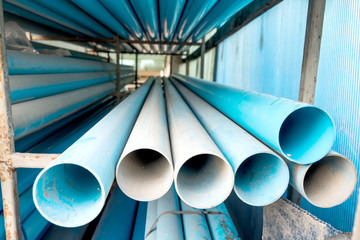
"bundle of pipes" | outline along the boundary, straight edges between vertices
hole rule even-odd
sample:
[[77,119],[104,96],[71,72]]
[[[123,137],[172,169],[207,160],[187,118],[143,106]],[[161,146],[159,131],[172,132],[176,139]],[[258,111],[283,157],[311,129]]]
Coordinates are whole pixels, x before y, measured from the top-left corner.
[[[345,201],[354,190],[357,178],[355,167],[350,160],[343,156],[330,150],[335,139],[335,128],[332,120],[328,114],[315,106],[268,95],[236,89],[218,84],[176,74],[174,79],[183,84],[175,83],[193,110],[230,162],[238,162],[232,155],[231,148],[225,145],[226,141],[222,140],[216,132],[217,121],[213,121],[206,119],[209,113],[196,105],[205,103],[184,87],[185,86],[242,127],[251,134],[285,160],[290,170],[290,184],[311,203],[317,206],[326,208],[338,205]],[[235,191],[242,200],[246,202],[236,189],[238,182],[243,177],[236,176]]]
[[[107,114],[114,104],[110,102],[103,102],[100,107],[95,110],[83,115],[79,118],[76,119],[61,131],[58,132],[51,137],[28,150],[29,152],[44,153],[61,153],[67,148],[90,128],[105,115]],[[46,231],[50,225],[50,223],[44,219],[36,209],[33,201],[32,190],[31,186],[35,178],[39,171],[35,169],[35,175],[32,173],[33,169],[18,169],[19,192],[20,196],[20,217],[22,221],[22,230],[24,238],[30,240],[40,239],[41,237]],[[0,239],[5,239],[4,218],[3,213],[0,214],[0,222],[2,222],[0,229]],[[116,101],[113,98],[112,102]]]
[[144,239],[149,240],[154,240],[195,239],[212,239],[216,240],[229,239],[240,239],[234,225],[224,204],[220,204],[219,206],[213,208],[200,211],[189,206],[178,198],[178,197],[173,186],[164,196],[157,200],[148,203],[146,219],[145,235]]
[[[18,140],[32,133],[76,112],[110,94],[115,90],[115,65],[103,62],[45,55],[25,53],[8,50],[8,58],[10,78],[10,94],[13,105],[12,107],[15,137]],[[122,66],[120,78],[120,88],[133,81],[134,77],[134,73],[131,67]]]

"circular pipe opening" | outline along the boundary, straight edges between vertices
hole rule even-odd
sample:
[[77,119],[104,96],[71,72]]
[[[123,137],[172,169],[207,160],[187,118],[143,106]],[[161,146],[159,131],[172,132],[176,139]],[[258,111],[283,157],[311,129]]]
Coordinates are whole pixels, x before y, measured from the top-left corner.
[[35,181],[33,189],[33,196],[35,204],[40,213],[49,221],[57,225],[65,227],[76,227],[84,225],[88,223],[96,217],[102,210],[105,200],[105,195],[103,187],[101,183],[95,175],[89,170],[84,167],[78,165],[66,163],[55,165],[41,172]]
[[275,155],[267,153],[260,153],[251,156],[244,161],[239,167],[236,172],[234,190],[238,197],[247,204],[254,206],[264,206],[272,203],[279,199],[286,189],[289,181],[289,171],[285,162]]
[[234,179],[231,167],[226,160],[211,154],[200,154],[189,159],[180,168],[175,180],[175,187],[180,198],[187,204],[195,208],[204,209],[210,208],[218,205],[224,201],[230,194],[233,187]]
[[326,112],[316,107],[308,106],[296,110],[287,117],[280,128],[279,137],[279,142],[280,150],[284,156],[291,161],[301,164],[309,164],[317,161],[326,155],[330,150],[333,144],[335,137],[335,128],[332,120]]
[[357,179],[355,167],[349,160],[341,156],[332,156],[330,155],[323,158],[322,160],[315,163],[310,166],[305,175],[303,184],[305,196],[308,201],[314,205],[319,207],[326,208],[332,207],[340,204],[346,200],[352,193],[355,187]]
[[139,149],[127,154],[117,166],[116,176],[117,182],[121,190],[128,196],[139,201],[151,201],[159,198],[165,194],[171,187],[173,180],[173,168],[171,163],[160,153],[154,150],[148,149]]

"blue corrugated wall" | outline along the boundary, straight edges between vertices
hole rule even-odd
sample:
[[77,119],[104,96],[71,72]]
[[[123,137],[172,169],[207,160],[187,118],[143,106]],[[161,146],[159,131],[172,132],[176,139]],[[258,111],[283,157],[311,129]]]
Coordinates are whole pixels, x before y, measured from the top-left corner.
[[[216,81],[225,84],[249,90],[253,90],[297,100],[299,89],[304,42],[308,2],[307,0],[285,0],[241,29],[218,46],[218,60]],[[337,137],[333,149],[352,159],[359,173],[360,165],[359,161],[360,117],[360,24],[360,2],[356,0],[328,0],[326,6],[322,41],[315,101],[315,105],[320,106],[330,113],[334,120],[337,127]],[[303,199],[302,207],[338,229],[344,231],[352,231],[353,219],[356,208],[357,191],[343,205],[329,209],[323,209],[312,206]]]
[[[315,105],[319,106],[329,112],[333,119],[337,128],[337,136],[333,149],[346,156],[354,163],[359,174],[360,164],[359,160],[360,150],[360,42],[360,1],[356,0],[328,0],[326,4],[321,48],[315,98]],[[356,204],[358,192],[357,190],[346,202],[339,206],[329,209],[323,209],[317,208],[304,201],[302,207],[337,228],[343,231],[352,231],[353,220],[356,209]],[[359,185],[355,188],[358,189]]]
[[225,84],[249,90],[253,90],[284,97],[292,99],[297,99],[298,95],[301,70],[308,4],[306,0],[285,0],[265,13],[261,16],[251,22],[239,31],[227,39],[218,46],[218,66],[217,70],[216,81]]

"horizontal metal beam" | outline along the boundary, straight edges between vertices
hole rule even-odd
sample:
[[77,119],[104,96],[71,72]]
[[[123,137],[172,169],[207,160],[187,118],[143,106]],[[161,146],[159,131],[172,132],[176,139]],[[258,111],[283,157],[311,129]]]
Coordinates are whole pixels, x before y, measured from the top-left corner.
[[[238,12],[232,17],[220,28],[217,31],[205,44],[205,52],[216,46],[221,42],[234,33],[262,14],[276,5],[283,0],[255,0]],[[201,48],[199,48],[191,54],[188,58],[189,61],[198,58],[201,54]]]
[[48,166],[51,162],[57,158],[60,154],[43,154],[23,153],[14,153],[10,155],[10,159],[12,163],[12,167],[15,168],[44,168]]
[[[98,38],[88,38],[74,37],[70,37],[46,36],[33,36],[32,38],[33,42],[35,40],[52,40],[56,41],[83,42],[87,42],[106,43],[116,43],[116,39]],[[193,42],[173,42],[163,41],[133,40],[120,39],[119,41],[120,43],[137,44],[151,44],[172,45],[186,45],[191,46],[196,45],[200,47],[201,43]]]

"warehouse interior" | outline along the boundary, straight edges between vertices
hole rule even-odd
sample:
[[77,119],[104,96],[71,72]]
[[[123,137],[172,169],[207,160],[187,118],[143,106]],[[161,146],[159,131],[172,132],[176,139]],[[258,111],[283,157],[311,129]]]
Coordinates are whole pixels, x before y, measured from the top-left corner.
[[[1,187],[0,239],[158,239],[360,239],[360,212],[358,204],[359,185],[357,177],[360,167],[360,80],[360,24],[360,2],[352,0],[55,0],[2,0],[0,4],[1,73],[0,78],[0,165]],[[261,156],[266,159],[253,164]]]

